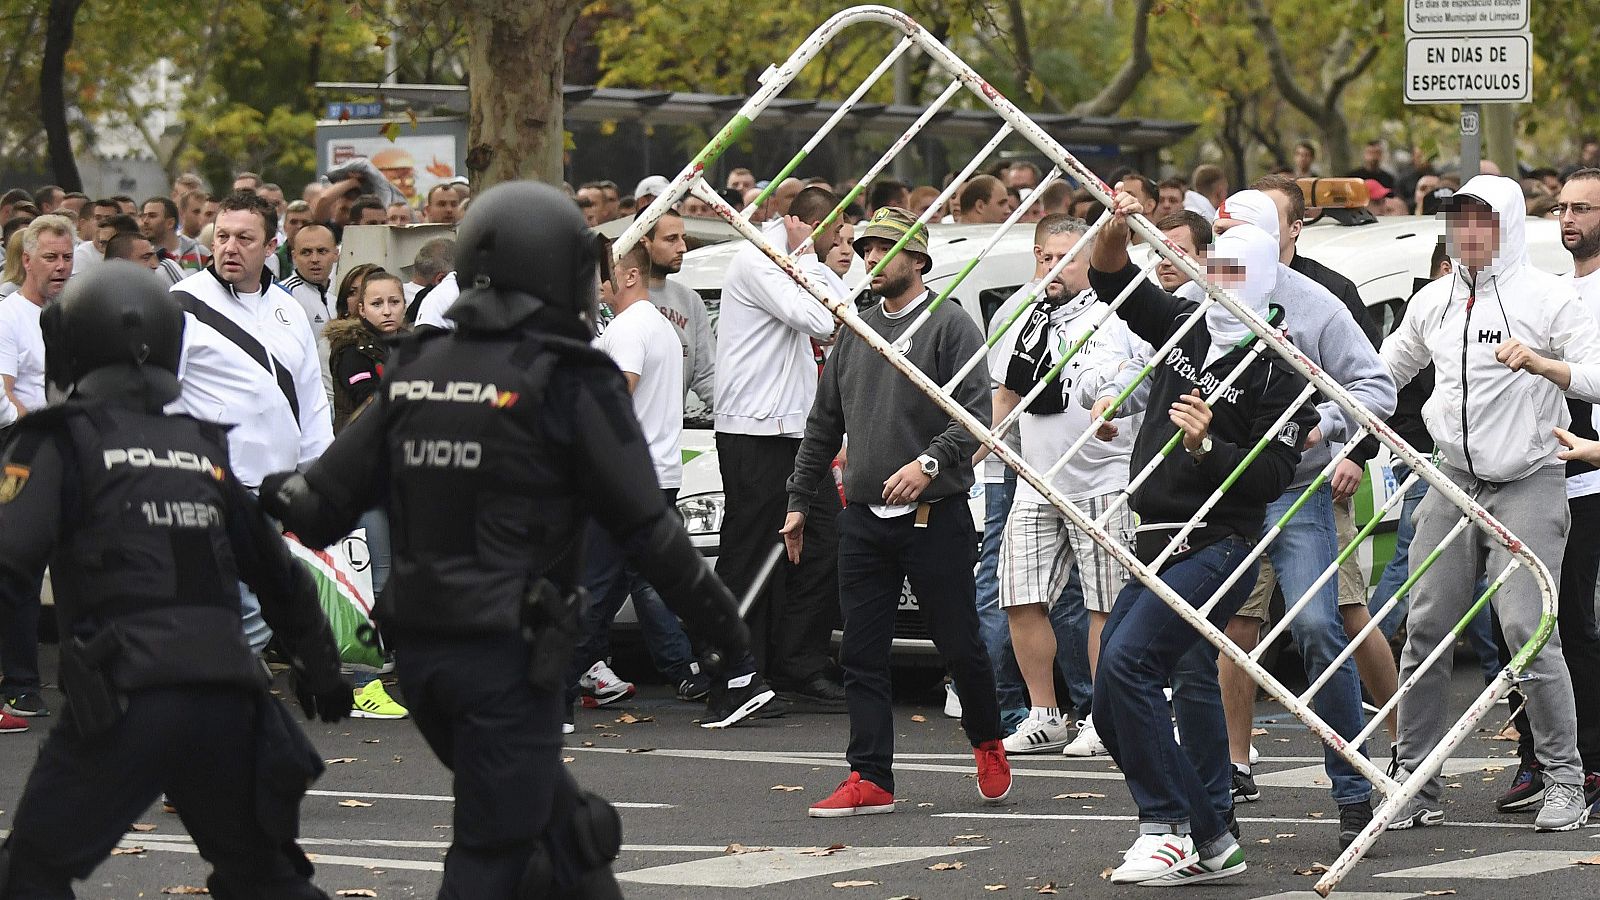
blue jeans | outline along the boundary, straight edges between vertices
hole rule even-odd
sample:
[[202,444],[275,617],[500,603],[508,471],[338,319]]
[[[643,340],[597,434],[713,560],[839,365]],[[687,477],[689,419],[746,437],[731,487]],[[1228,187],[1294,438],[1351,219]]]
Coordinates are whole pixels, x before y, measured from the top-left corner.
[[[1175,743],[1163,689],[1188,658],[1205,659],[1208,654],[1192,652],[1200,645],[1211,648],[1195,630],[1141,582],[1133,579],[1122,589],[1103,631],[1099,670],[1094,684],[1097,732],[1122,771],[1138,808],[1142,831],[1188,831],[1204,853],[1210,843],[1230,836],[1208,791],[1218,772],[1228,773],[1227,731],[1215,671],[1215,650],[1211,649],[1211,677],[1208,684],[1190,683],[1190,693],[1208,698],[1209,702],[1188,704],[1184,748]],[[1205,602],[1249,554],[1250,542],[1234,536],[1202,548],[1166,567],[1160,574],[1163,581],[1195,607]],[[1209,620],[1220,630],[1245,602],[1254,581],[1254,563],[1249,574],[1239,580],[1210,613]]]
[[[1402,503],[1393,556],[1386,566],[1369,601],[1369,610],[1375,614],[1394,594],[1410,575],[1408,550],[1415,530],[1413,518],[1416,508],[1428,491],[1428,483],[1419,479],[1405,494]],[[1392,639],[1406,616],[1412,597],[1409,590],[1396,606],[1380,623],[1380,630],[1386,639]],[[1396,485],[1404,482],[1410,475],[1411,470],[1404,463],[1397,463],[1391,468]]]
[[[1330,487],[1321,486],[1286,526],[1268,550],[1287,604],[1292,606],[1336,559],[1338,548]],[[1293,619],[1290,627],[1309,678],[1316,679],[1349,644],[1338,608],[1338,579],[1329,577],[1317,594]],[[1333,729],[1349,740],[1361,732],[1363,721],[1360,682],[1354,658],[1348,658],[1313,699],[1314,710]],[[1362,802],[1370,796],[1371,784],[1330,748],[1325,748],[1325,765],[1332,781],[1332,796],[1339,805]],[[1266,522],[1276,522],[1297,499],[1301,489],[1291,489],[1267,506]]]
[[[1415,529],[1414,516],[1416,507],[1427,494],[1428,484],[1420,479],[1404,496],[1396,534],[1395,553],[1383,571],[1369,602],[1369,610],[1375,613],[1389,600],[1410,575],[1409,549]],[[1493,680],[1499,669],[1499,658],[1492,620],[1492,605],[1486,605],[1464,633],[1478,657],[1486,684]],[[1380,623],[1379,628],[1386,639],[1392,640],[1405,618],[1412,599],[1412,592],[1408,592]],[[1405,481],[1411,472],[1408,466],[1398,463],[1392,468],[1396,485]],[[1476,591],[1479,597],[1486,588],[1486,582],[1481,579]]]
[[984,532],[978,565],[975,573],[976,601],[980,634],[992,663],[1001,718],[1008,732],[1028,716],[1028,702],[1025,687],[1011,647],[1008,617],[998,606],[998,562],[1004,526],[1013,502],[1017,481],[1015,471],[1006,467],[1004,483],[984,484],[985,504]]
[[[596,662],[610,657],[610,624],[626,600],[631,596],[648,651],[657,670],[675,684],[691,677],[695,658],[691,644],[680,623],[652,586],[625,564],[621,550],[608,533],[591,523],[587,540],[583,585],[590,593],[590,602],[581,615],[580,623],[582,638],[573,657],[574,679]],[[676,503],[676,490],[666,490],[669,507]]]

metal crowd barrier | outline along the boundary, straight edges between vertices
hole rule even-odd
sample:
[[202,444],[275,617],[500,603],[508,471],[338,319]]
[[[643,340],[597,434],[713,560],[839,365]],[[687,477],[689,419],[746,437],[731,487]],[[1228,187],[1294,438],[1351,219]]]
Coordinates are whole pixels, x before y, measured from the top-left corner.
[[[950,389],[984,360],[987,352],[1039,297],[1033,295],[1000,325],[948,386],[937,384],[862,322],[854,303],[878,271],[933,219],[968,177],[1013,135],[1026,141],[1055,164],[1041,183],[911,325],[914,332],[1029,209],[1049,183],[1070,176],[1109,208],[1112,189],[951,51],[903,12],[880,6],[856,6],[839,12],[818,28],[783,63],[764,72],[760,88],[615,242],[621,253],[641,239],[667,209],[689,194],[699,197],[915,385],[1091,537],[1384,795],[1371,823],[1315,885],[1320,895],[1327,896],[1371,847],[1398,810],[1430,779],[1516,682],[1550,637],[1556,625],[1557,591],[1551,575],[1534,554],[1492,516],[1299,351],[1280,331],[1206,280],[1204,268],[1171,243],[1142,216],[1131,224],[1154,250],[1207,290],[1199,312],[1144,364],[1137,377],[1049,470],[1039,473],[1001,440],[1033,397],[1049,385],[1095,331],[1124,302],[1131,289],[1108,301],[1109,310],[1064,352],[1064,357],[1012,413],[995,428],[970,416],[951,396]],[[1093,520],[1052,486],[1051,479],[1117,410],[1212,303],[1221,303],[1256,333],[1251,354],[1205,398],[1210,403],[1264,353],[1277,353],[1309,381],[1299,400],[1318,397],[1335,402],[1360,427],[1288,510],[1268,527],[1259,544],[1221,588],[1199,607],[1190,606],[1155,573],[1291,415],[1286,413],[1173,539],[1154,565],[1146,565],[1103,527],[1109,517],[1181,442],[1178,430],[1156,458],[1134,477],[1107,512]],[[832,297],[805,277],[785,249],[773,246],[749,218],[901,57],[913,47],[953,80],[870,168],[813,233],[812,239],[838,217],[962,89],[1000,116],[1004,124],[919,218],[918,223],[845,297]],[[1264,553],[1313,493],[1328,482],[1340,461],[1367,435],[1375,436],[1413,474],[1393,491],[1304,596],[1295,599],[1253,652],[1245,652],[1206,619],[1207,614]],[[1310,701],[1435,562],[1443,548],[1474,526],[1511,555],[1511,562],[1387,704],[1352,738],[1343,737],[1312,710]],[[1419,478],[1461,511],[1461,519],[1339,656],[1300,694],[1293,693],[1260,664],[1261,655],[1370,535]],[[1408,778],[1398,782],[1359,750],[1425,670],[1435,664],[1511,575],[1525,567],[1538,583],[1544,610],[1536,632]],[[746,209],[733,209],[702,176],[826,45],[851,26],[883,25],[902,36],[878,65]],[[1104,222],[1104,218],[1039,282],[1046,285],[1085,248]]]

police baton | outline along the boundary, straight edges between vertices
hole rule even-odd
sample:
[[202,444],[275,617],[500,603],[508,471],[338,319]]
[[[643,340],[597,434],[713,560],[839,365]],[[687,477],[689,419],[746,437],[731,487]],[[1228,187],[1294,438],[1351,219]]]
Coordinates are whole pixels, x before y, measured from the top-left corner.
[[773,546],[756,577],[746,592],[739,605],[738,612],[740,618],[744,619],[753,605],[757,596],[761,593],[784,551],[783,543],[778,543]]

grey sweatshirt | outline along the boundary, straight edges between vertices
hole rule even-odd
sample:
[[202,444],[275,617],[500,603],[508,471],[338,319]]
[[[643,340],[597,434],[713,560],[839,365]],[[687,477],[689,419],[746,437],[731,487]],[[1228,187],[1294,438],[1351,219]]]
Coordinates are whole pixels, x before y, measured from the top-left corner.
[[699,295],[688,287],[667,279],[661,287],[651,287],[649,298],[676,331],[683,349],[684,391],[692,390],[704,403],[708,412],[713,411],[714,393],[715,341],[704,302]]
[[[1283,308],[1289,338],[1315,364],[1354,395],[1361,405],[1379,419],[1386,419],[1395,409],[1397,394],[1395,384],[1374,347],[1344,304],[1331,292],[1307,276],[1280,264],[1277,284],[1268,301]],[[1291,489],[1304,487],[1327,465],[1333,455],[1332,444],[1346,442],[1357,426],[1333,401],[1320,401],[1317,406],[1323,439],[1316,447],[1304,450]]]
[[[966,494],[974,482],[971,460],[979,441],[948,416],[853,331],[845,330],[827,361],[788,485],[788,510],[805,512],[848,431],[851,443],[844,479],[845,497],[850,504],[881,505],[884,482],[899,469],[926,453],[939,461],[940,473],[919,498],[928,501]],[[944,303],[914,336],[909,347],[900,347],[910,362],[939,384],[947,383],[968,359],[981,350],[984,341],[980,329],[957,303]],[[955,387],[954,398],[977,420],[989,421],[989,378],[984,366],[978,365]],[[878,304],[861,314],[866,324],[892,344],[910,326],[932,295],[927,295],[891,319]]]

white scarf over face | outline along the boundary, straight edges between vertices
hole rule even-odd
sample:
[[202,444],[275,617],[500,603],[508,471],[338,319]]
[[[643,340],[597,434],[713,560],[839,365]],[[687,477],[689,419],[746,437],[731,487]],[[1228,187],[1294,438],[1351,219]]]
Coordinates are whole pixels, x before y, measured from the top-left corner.
[[[1250,309],[1263,318],[1267,316],[1269,296],[1276,285],[1278,274],[1278,242],[1259,227],[1248,224],[1238,224],[1217,238],[1208,255],[1208,264],[1217,264],[1225,261],[1244,268],[1244,282],[1236,286],[1220,285],[1237,303]],[[1205,363],[1206,367],[1234,348],[1242,340],[1251,334],[1251,330],[1223,305],[1215,303],[1206,310],[1206,325],[1212,339]]]

